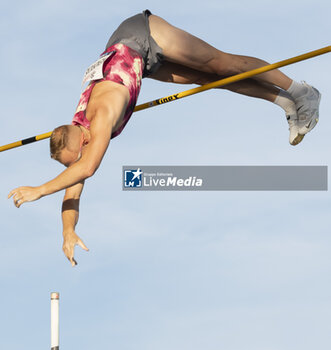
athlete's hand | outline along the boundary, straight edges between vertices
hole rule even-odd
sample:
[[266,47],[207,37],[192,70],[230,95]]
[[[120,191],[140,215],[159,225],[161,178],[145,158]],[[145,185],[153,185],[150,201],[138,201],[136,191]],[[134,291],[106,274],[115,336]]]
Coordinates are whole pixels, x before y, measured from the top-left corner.
[[65,255],[71,263],[72,267],[78,264],[74,258],[74,249],[76,245],[78,245],[83,249],[86,251],[90,251],[89,250],[85,245],[81,239],[79,237],[74,231],[64,231],[63,234],[63,239],[64,237],[63,244],[63,251]]
[[13,190],[9,193],[8,198],[13,197],[14,204],[18,209],[23,203],[37,200],[41,198],[42,196],[41,187],[20,187]]

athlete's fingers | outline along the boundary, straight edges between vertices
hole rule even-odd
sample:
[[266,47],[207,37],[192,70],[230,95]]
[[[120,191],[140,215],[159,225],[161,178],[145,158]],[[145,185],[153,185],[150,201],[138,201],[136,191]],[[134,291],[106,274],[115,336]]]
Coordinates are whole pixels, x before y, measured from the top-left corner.
[[74,256],[71,261],[73,267],[77,265],[77,262],[74,258]]
[[15,204],[17,208],[20,208],[21,205],[27,201],[21,198],[20,198],[16,200],[15,199]]
[[75,259],[73,258],[75,257],[71,257],[67,259],[70,261],[70,262],[73,268],[76,264],[77,266],[77,263]]
[[15,193],[13,196],[13,200],[14,204],[18,209],[20,205],[19,202],[21,201],[21,197],[20,199],[18,193]]
[[16,188],[11,191],[10,192],[8,195],[8,199],[12,197],[13,195],[14,197],[19,194],[20,187],[18,188]]
[[17,193],[16,194],[16,190],[12,190],[8,195],[7,199],[8,198],[9,200],[12,196],[13,198],[14,199]]
[[74,251],[73,247],[71,247],[67,245],[63,245],[63,251],[68,260],[72,263],[73,255]]
[[73,254],[68,254],[68,255],[66,254],[68,259],[73,267],[76,265],[77,265],[77,263],[74,258]]
[[90,251],[89,250],[86,245],[85,245],[81,239],[79,239],[77,243],[80,247],[86,251]]
[[68,259],[72,266],[73,268],[76,264],[77,266],[77,264],[76,260],[72,257],[68,257]]

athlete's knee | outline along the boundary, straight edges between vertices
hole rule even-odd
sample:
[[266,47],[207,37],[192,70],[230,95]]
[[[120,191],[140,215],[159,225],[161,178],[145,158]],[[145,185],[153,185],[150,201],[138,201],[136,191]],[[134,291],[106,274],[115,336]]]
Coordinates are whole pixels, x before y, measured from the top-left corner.
[[241,73],[245,71],[245,63],[240,57],[235,55],[222,52],[222,53],[215,58],[212,64],[213,68],[213,72],[218,75],[226,77]]

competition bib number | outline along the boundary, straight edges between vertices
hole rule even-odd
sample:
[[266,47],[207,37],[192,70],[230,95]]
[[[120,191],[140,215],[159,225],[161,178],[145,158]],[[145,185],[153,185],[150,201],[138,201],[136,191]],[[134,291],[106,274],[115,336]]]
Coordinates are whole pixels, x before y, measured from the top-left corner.
[[98,59],[98,60],[88,67],[84,75],[82,83],[82,89],[86,82],[102,79],[103,77],[103,65],[106,60],[115,53],[115,51],[111,51],[111,52],[105,54]]

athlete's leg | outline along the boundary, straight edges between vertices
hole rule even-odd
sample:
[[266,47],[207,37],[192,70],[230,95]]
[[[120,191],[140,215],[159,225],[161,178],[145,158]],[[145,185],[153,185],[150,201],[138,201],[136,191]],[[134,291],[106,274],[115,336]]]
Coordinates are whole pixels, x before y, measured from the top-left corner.
[[[286,91],[282,90],[275,86],[267,83],[250,79],[246,79],[241,81],[220,87],[221,89],[225,89],[248,96],[264,99],[268,101],[273,102],[283,108],[286,114],[290,130],[290,136],[289,140],[292,145],[298,144],[304,137],[298,134],[298,129],[296,123],[292,121],[297,117],[296,106],[290,95],[288,95]],[[194,84],[203,85],[222,79],[222,77],[215,74],[201,72],[172,62],[165,61],[158,71],[148,77],[160,81],[183,84]]]
[[[171,62],[166,61],[157,72],[148,77],[159,81],[183,84],[191,84],[204,85],[224,78],[225,77],[210,73],[206,73]],[[246,79],[241,81],[226,85],[219,88],[228,90],[248,96],[264,99],[273,103],[279,94],[280,89],[273,85],[251,79]]]
[[[230,54],[218,50],[202,40],[182,30],[171,25],[163,19],[152,14],[149,19],[151,34],[153,38],[162,49],[166,60],[177,63],[204,72],[216,74],[222,76],[230,76],[244,72],[267,65],[268,63],[257,58]],[[261,74],[253,78],[255,80],[260,80],[279,87],[286,90],[291,86],[292,80],[284,74],[278,70],[274,70],[269,72]]]
[[[219,76],[229,76],[244,72],[267,65],[268,63],[257,58],[230,54],[218,50],[202,40],[182,30],[171,25],[161,18],[152,14],[149,19],[151,34],[154,39],[163,50],[166,60],[180,64],[202,72],[215,74]],[[308,85],[297,83],[278,70],[272,70],[272,71],[254,76],[252,79],[276,86],[282,89],[281,94],[274,102],[281,105],[284,99],[288,101],[287,95],[294,101],[296,108],[295,112],[289,119],[291,136],[290,141],[293,145],[301,141],[304,135],[315,127],[319,117],[319,105],[321,96],[318,90]],[[282,90],[286,90],[286,95],[285,97]],[[298,140],[293,142],[293,137]]]

